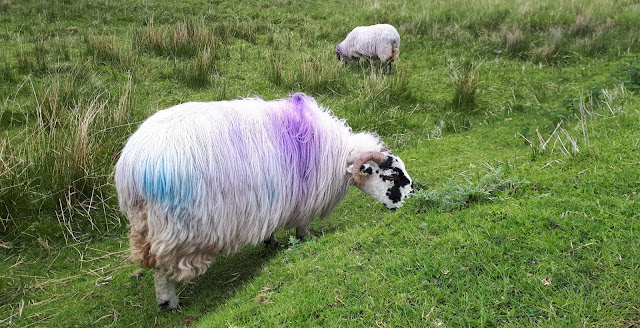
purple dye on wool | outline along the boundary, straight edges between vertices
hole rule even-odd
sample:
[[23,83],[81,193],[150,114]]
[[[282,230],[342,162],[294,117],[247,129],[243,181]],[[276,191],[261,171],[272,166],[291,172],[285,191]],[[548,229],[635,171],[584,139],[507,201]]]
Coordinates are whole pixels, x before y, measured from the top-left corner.
[[248,148],[246,144],[247,140],[246,131],[243,131],[238,123],[240,120],[238,112],[231,110],[225,112],[225,118],[227,122],[229,129],[229,136],[231,144],[229,146],[229,150],[234,152],[239,157],[238,160],[243,161],[249,160]]
[[337,50],[338,52],[342,52],[342,44],[338,44],[337,46]]
[[296,181],[300,181],[298,192],[303,196],[307,193],[306,186],[317,170],[319,147],[315,132],[313,112],[309,107],[311,105],[316,105],[314,99],[302,93],[296,93],[291,98],[283,100],[283,106],[271,113],[270,118],[273,128],[274,140],[277,140],[277,145],[284,160],[283,166],[291,169],[295,176]]

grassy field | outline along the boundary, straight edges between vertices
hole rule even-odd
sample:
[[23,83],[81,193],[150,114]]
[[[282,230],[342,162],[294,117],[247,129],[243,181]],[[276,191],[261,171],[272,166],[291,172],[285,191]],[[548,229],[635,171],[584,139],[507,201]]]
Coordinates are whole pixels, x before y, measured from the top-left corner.
[[[637,0],[511,1],[376,1],[217,1],[31,0],[0,0],[0,327],[169,326],[231,327],[503,327],[640,327],[640,141],[640,4]],[[206,274],[179,286],[183,307],[173,312],[160,311],[154,298],[153,273],[128,262],[127,219],[118,211],[112,171],[124,142],[146,116],[180,102],[220,100],[251,96],[278,98],[305,91],[357,130],[376,131],[405,162],[417,189],[403,209],[392,213],[354,188],[330,219],[312,222],[314,238],[301,244],[286,230],[276,235],[284,245],[272,252],[257,244],[232,255],[219,256]],[[402,39],[400,57],[391,76],[352,64],[343,66],[335,59],[335,47],[354,26],[388,22],[397,27]]]

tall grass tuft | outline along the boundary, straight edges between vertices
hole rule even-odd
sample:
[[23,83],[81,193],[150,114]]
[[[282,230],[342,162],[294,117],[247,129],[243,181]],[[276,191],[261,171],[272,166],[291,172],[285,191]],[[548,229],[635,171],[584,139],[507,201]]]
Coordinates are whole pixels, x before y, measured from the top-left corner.
[[517,27],[508,28],[504,26],[499,30],[498,34],[503,43],[508,55],[515,58],[524,58],[528,55],[528,51],[530,46],[530,42],[523,32]]
[[4,54],[0,55],[0,62],[3,64],[0,64],[0,84],[3,83],[12,83],[16,81],[17,81],[17,77],[12,66],[13,65],[10,65],[6,57],[5,57]]
[[[239,21],[235,22],[235,27],[234,25],[235,33],[234,37],[242,39],[252,44],[255,44],[257,39],[257,30],[264,30],[268,28],[268,26],[262,26],[258,27],[255,21],[251,20],[247,20],[241,22]],[[223,40],[223,42],[230,43],[229,41]]]
[[25,73],[42,73],[47,71],[49,67],[48,64],[48,60],[47,56],[49,51],[45,42],[43,39],[38,39],[34,47],[31,51],[25,49],[23,44],[20,43],[18,48],[17,57],[18,66],[19,70]]
[[316,54],[304,56],[293,71],[293,79],[299,83],[299,87],[304,91],[318,93],[330,91],[336,92],[340,90],[344,85],[340,75],[340,69],[332,60],[332,53],[326,53]]
[[120,49],[117,44],[115,36],[97,35],[85,35],[86,52],[98,62],[105,63],[110,63],[123,66],[129,68],[133,66],[137,61],[137,56],[130,51]]
[[577,44],[582,52],[589,56],[597,56],[606,52],[612,45],[611,40],[616,38],[617,36],[615,29],[616,25],[615,21],[611,19],[608,19],[604,22],[594,27],[593,28],[593,33],[577,41]]
[[216,28],[209,27],[204,21],[185,20],[172,27],[158,28],[154,27],[153,17],[146,22],[146,26],[136,30],[133,35],[133,44],[135,49],[139,51],[150,51],[158,55],[185,58],[194,57],[206,49],[213,53],[223,46],[220,44],[231,37],[231,33],[226,31],[220,33],[221,37],[216,36]]
[[78,103],[66,120],[67,126],[62,129],[50,129],[38,134],[39,144],[43,145],[45,153],[37,154],[41,162],[49,163],[47,172],[41,172],[45,177],[48,172],[50,176],[51,190],[62,192],[66,195],[72,195],[82,197],[88,197],[98,184],[94,182],[95,177],[92,173],[97,171],[98,159],[94,158],[96,141],[92,132],[96,125],[96,116],[105,110],[107,103],[98,96],[90,103]]
[[478,70],[477,66],[470,62],[466,62],[462,64],[462,67],[455,67],[451,61],[449,67],[451,80],[453,91],[453,96],[450,105],[451,109],[458,112],[471,113],[476,112],[476,92],[478,84]]
[[30,190],[32,180],[27,177],[26,171],[31,165],[21,155],[13,144],[14,140],[1,139],[0,142],[0,225],[5,231],[12,218],[12,213],[16,213],[16,202],[22,200]]
[[291,90],[298,90],[313,93],[320,93],[329,92],[336,93],[345,87],[345,83],[341,73],[341,69],[333,60],[333,56],[330,52],[308,55],[303,55],[294,61],[285,62],[282,55],[277,51],[269,52],[264,56],[267,58],[266,73],[267,79],[274,85]]
[[534,50],[533,59],[536,61],[549,64],[557,64],[566,59],[568,50],[565,49],[564,30],[562,26],[554,26],[549,29],[547,34],[543,36],[542,42],[542,46]]
[[411,91],[408,84],[409,80],[407,73],[403,71],[397,71],[392,75],[384,75],[381,71],[377,71],[374,67],[374,71],[370,73],[365,73],[363,77],[361,89],[361,95],[367,102],[376,103],[396,103],[408,101],[412,99]]
[[133,103],[133,79],[130,75],[127,84],[119,91],[115,92],[85,84],[88,80],[82,72],[77,72],[58,76],[49,87],[43,87],[38,85],[33,87],[37,121],[27,125],[23,131],[12,141],[10,149],[5,142],[0,143],[0,211],[3,218],[19,215],[26,209],[33,210],[59,210],[64,206],[86,206],[95,202],[96,195],[108,194],[111,187],[110,177],[115,158],[129,132],[127,124],[130,120]]
[[271,52],[266,54],[266,60],[267,64],[266,69],[266,75],[268,80],[273,84],[277,86],[283,86],[285,81],[284,73],[283,62],[282,56],[280,52],[274,51],[276,52]]
[[179,78],[182,81],[188,86],[195,88],[202,88],[208,86],[211,82],[211,75],[217,73],[217,68],[215,56],[207,47],[203,51],[198,53],[197,57],[192,60],[184,61],[181,63],[176,63],[175,73]]
[[44,128],[52,128],[59,127],[75,104],[80,99],[91,96],[98,88],[87,83],[91,78],[84,65],[74,65],[69,68],[69,72],[55,75],[52,77],[51,82],[34,88],[34,92],[36,100],[36,114],[39,125]]
[[66,62],[71,61],[72,57],[71,50],[73,46],[69,40],[65,38],[59,37],[61,36],[57,36],[51,41],[52,54],[54,55],[57,62],[66,61]]
[[575,23],[570,27],[569,32],[571,35],[578,36],[585,36],[591,33],[594,29],[594,23],[593,23],[590,15],[578,15],[576,18]]

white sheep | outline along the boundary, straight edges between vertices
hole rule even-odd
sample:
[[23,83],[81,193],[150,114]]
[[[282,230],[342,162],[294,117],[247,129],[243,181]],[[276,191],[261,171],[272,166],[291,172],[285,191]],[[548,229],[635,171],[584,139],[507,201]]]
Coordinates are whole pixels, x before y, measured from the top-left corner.
[[344,65],[347,61],[356,60],[359,62],[360,57],[365,57],[372,66],[372,59],[377,59],[386,64],[386,70],[387,74],[391,74],[391,63],[397,59],[399,54],[400,38],[399,34],[393,26],[388,24],[378,24],[369,26],[359,26],[353,29],[347,36],[344,41],[337,45],[336,56]]
[[307,227],[315,217],[327,217],[345,196],[350,185],[354,184],[393,211],[401,206],[405,197],[412,191],[412,184],[402,160],[384,148],[380,139],[372,133],[353,133],[344,121],[336,118],[327,110],[318,106],[314,99],[303,94],[295,94],[291,98],[269,101],[255,98],[220,102],[189,102],[160,111],[148,118],[128,140],[116,165],[115,178],[120,207],[130,221],[130,241],[132,260],[144,267],[155,268],[156,300],[162,308],[173,309],[179,305],[174,281],[185,281],[206,271],[217,253],[233,253],[247,245],[263,241],[269,246],[278,245],[272,235],[280,228],[296,228],[296,236],[302,239],[309,234]]

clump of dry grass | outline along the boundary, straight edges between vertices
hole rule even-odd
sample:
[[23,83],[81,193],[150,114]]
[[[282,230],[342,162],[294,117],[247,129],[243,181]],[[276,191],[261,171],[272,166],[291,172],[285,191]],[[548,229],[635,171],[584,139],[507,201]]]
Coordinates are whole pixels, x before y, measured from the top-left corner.
[[95,57],[95,58],[110,61],[114,61],[118,59],[118,53],[116,45],[116,41],[115,36],[95,35],[89,35],[85,37],[85,41],[87,45],[87,52]]
[[56,74],[52,78],[50,83],[39,86],[32,86],[36,104],[36,115],[39,125],[44,128],[53,128],[60,127],[61,123],[65,121],[70,109],[74,107],[76,102],[80,99],[90,96],[97,89],[86,81],[91,80],[84,65],[72,65],[67,73]]
[[506,48],[507,54],[512,57],[521,58],[526,57],[530,46],[530,42],[522,31],[517,27],[507,28],[509,27],[503,26],[499,30],[498,34],[503,43]]
[[605,52],[611,45],[611,40],[616,37],[615,32],[616,24],[614,20],[608,18],[606,21],[593,27],[593,32],[578,41],[578,45],[585,54],[592,56],[596,56]]
[[584,15],[577,15],[575,22],[569,29],[569,34],[576,36],[585,36],[593,32],[595,25],[591,18],[591,15],[588,14]]
[[105,89],[93,89],[81,73],[58,75],[49,86],[32,85],[36,121],[28,124],[13,140],[0,142],[0,213],[3,220],[8,220],[26,206],[51,209],[60,208],[61,204],[72,204],[73,207],[86,205],[92,207],[98,197],[107,198],[110,193],[104,191],[112,187],[109,178],[118,151],[127,135],[128,123],[131,118],[133,80],[131,76],[122,90],[116,92]]
[[557,63],[561,61],[565,51],[563,44],[564,38],[564,31],[562,26],[554,26],[549,29],[543,40],[543,45],[534,51],[534,59],[540,62],[549,63]]
[[[533,151],[534,157],[540,154],[560,154],[564,157],[573,157],[583,150],[588,149],[598,156],[599,152],[597,145],[591,142],[592,129],[590,125],[595,118],[618,115],[622,110],[618,104],[620,100],[625,98],[625,88],[610,90],[600,90],[592,91],[585,97],[579,97],[574,101],[569,102],[569,107],[573,109],[573,114],[557,122],[553,131],[547,136],[536,127],[536,135],[532,137],[521,133],[517,133]],[[561,160],[553,160],[543,165],[541,168],[545,168],[561,162]]]

